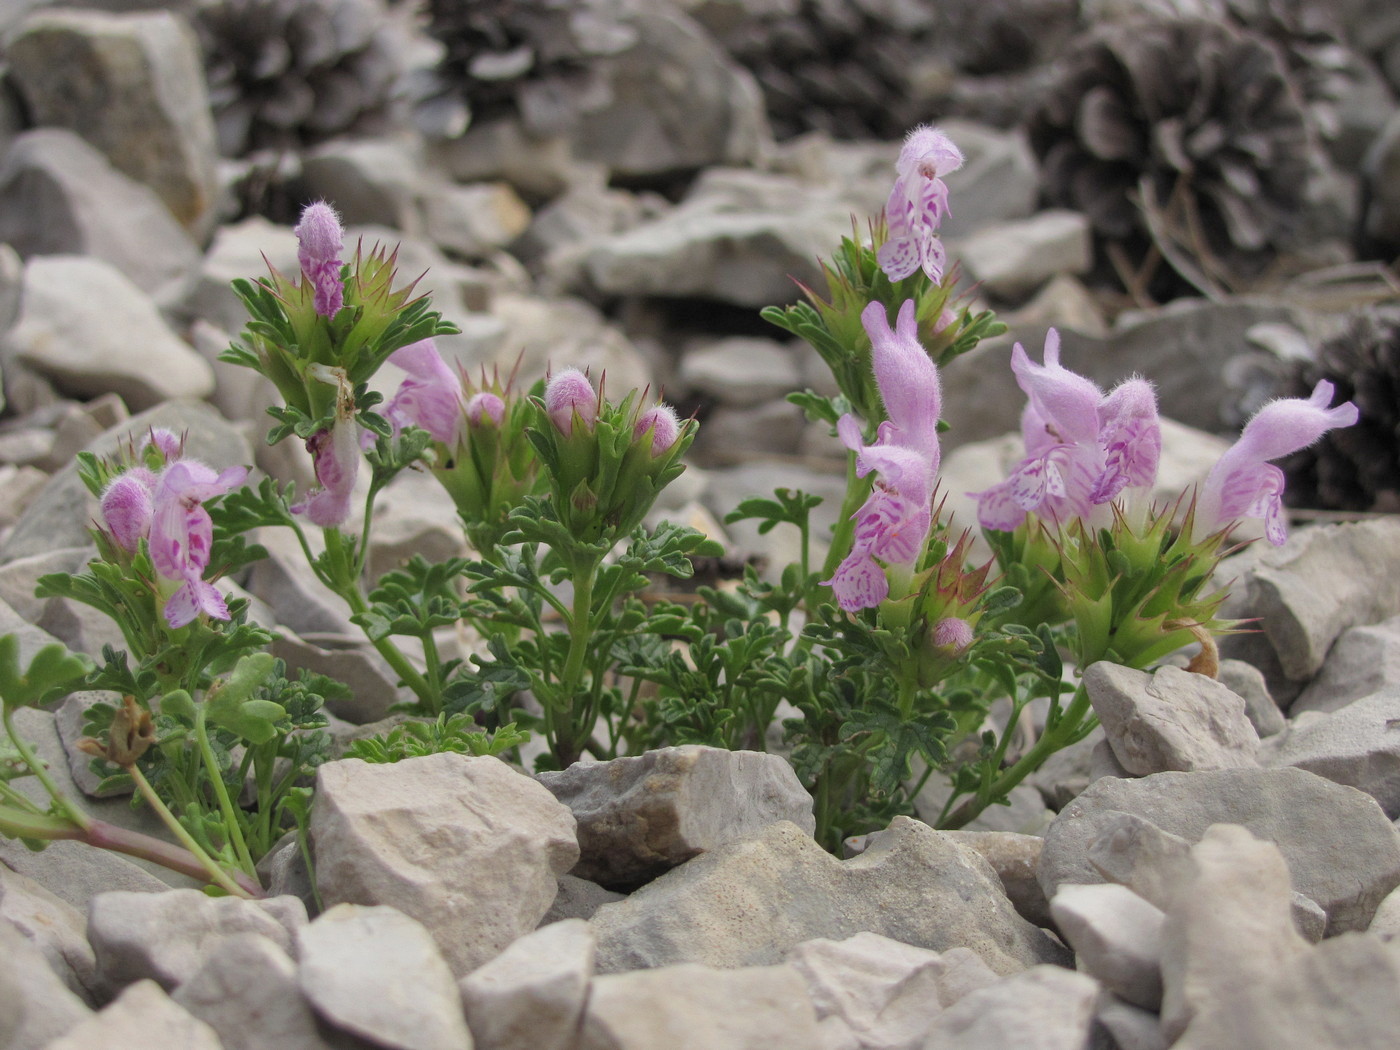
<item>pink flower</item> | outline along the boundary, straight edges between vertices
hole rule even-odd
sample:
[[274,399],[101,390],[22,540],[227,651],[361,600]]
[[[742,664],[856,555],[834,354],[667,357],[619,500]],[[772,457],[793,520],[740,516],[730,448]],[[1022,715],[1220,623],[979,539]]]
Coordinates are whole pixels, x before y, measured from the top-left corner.
[[1269,462],[1312,444],[1330,429],[1353,425],[1359,417],[1359,410],[1351,401],[1327,408],[1335,392],[1332,383],[1320,380],[1309,399],[1291,398],[1277,400],[1263,406],[1246,424],[1237,442],[1225,453],[1211,470],[1201,488],[1196,507],[1194,534],[1197,539],[1241,518],[1263,519],[1266,537],[1274,545],[1283,545],[1288,537],[1281,496],[1284,488],[1284,473]]
[[828,582],[841,608],[851,611],[878,606],[889,594],[889,582],[875,558],[902,574],[911,573],[932,526],[931,501],[941,454],[936,425],[941,411],[941,385],[937,369],[918,340],[914,300],[902,304],[894,330],[890,329],[883,303],[870,303],[861,318],[872,343],[872,365],[888,418],[880,424],[874,444],[862,445],[860,423],[848,413],[838,421],[838,433],[843,443],[855,452],[858,477],[876,471],[881,475],[865,504],[856,513],[852,549]]
[[931,641],[935,647],[955,655],[967,649],[974,642],[974,632],[968,621],[959,617],[945,617],[936,623],[932,632]]
[[148,445],[153,446],[159,450],[167,463],[181,458],[183,454],[183,441],[180,436],[166,428],[154,427],[149,431],[148,440]]
[[386,407],[384,414],[396,430],[411,425],[427,430],[437,442],[452,446],[457,443],[464,418],[460,379],[443,360],[432,339],[426,339],[403,347],[391,354],[389,361],[409,374]]
[[1102,504],[1114,499],[1126,488],[1148,488],[1155,483],[1161,452],[1161,432],[1155,393],[1150,383],[1135,376],[1119,384],[1100,402],[1098,443],[1105,455],[1104,470],[1090,495],[1091,503]]
[[361,455],[356,423],[353,418],[339,420],[329,430],[322,430],[306,441],[306,448],[312,455],[315,472],[321,487],[311,492],[306,499],[291,508],[294,513],[304,513],[313,523],[322,527],[340,526],[349,518],[351,498],[358,472]]
[[505,416],[505,403],[499,395],[489,391],[482,391],[473,395],[466,401],[465,416],[469,426],[478,427],[488,424],[497,427],[503,424]]
[[649,445],[653,457],[660,456],[674,445],[680,434],[680,423],[674,410],[666,405],[655,405],[639,415],[633,431],[634,440],[640,442],[650,434]]
[[942,281],[945,259],[944,247],[936,235],[943,217],[948,211],[948,188],[941,178],[962,166],[963,155],[947,136],[936,128],[920,126],[909,133],[896,164],[897,176],[885,208],[889,237],[877,254],[877,262],[891,281],[901,280],[921,268],[934,283]]
[[246,479],[247,468],[237,467],[218,472],[196,460],[179,460],[167,466],[161,474],[154,493],[155,507],[149,535],[150,556],[157,572],[167,579],[179,581],[181,585],[166,602],[164,614],[171,628],[184,627],[201,613],[220,619],[229,619],[227,607],[219,591],[201,577],[209,564],[212,543],[213,521],[201,502],[225,493]]
[[128,551],[136,551],[140,540],[148,536],[154,511],[154,491],[157,477],[146,467],[133,467],[112,480],[102,494],[100,501],[101,514],[108,530],[120,547]]
[[576,416],[590,432],[596,420],[597,404],[597,395],[585,374],[576,368],[568,368],[552,376],[547,383],[544,395],[546,413],[560,431],[567,437],[573,434],[573,421]]
[[343,246],[343,228],[337,214],[331,206],[322,200],[307,206],[303,211],[299,222],[294,231],[299,241],[298,259],[303,273],[314,289],[314,307],[317,313],[328,318],[336,316],[343,304],[343,283],[341,277]]

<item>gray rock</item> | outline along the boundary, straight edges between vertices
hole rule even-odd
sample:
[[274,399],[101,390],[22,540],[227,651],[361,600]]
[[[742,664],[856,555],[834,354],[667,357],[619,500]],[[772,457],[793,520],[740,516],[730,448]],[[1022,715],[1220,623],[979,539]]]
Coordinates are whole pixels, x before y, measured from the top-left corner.
[[64,127],[76,132],[104,153],[118,170],[151,187],[185,227],[200,237],[211,226],[217,184],[215,135],[197,41],[184,20],[166,10],[117,15],[98,11],[53,9],[34,13],[17,25],[6,49],[10,71],[36,125]]
[[568,98],[544,83],[536,94],[527,88],[521,100],[526,129],[539,137],[561,132],[568,137],[575,158],[602,165],[615,176],[651,176],[722,164],[748,164],[758,159],[771,140],[761,95],[751,76],[731,59],[701,27],[679,9],[639,6],[626,10],[625,21],[635,36],[630,47],[590,58],[590,69],[603,81],[603,91],[590,97]]
[[1130,774],[1145,775],[1171,770],[1183,771],[1257,766],[1258,735],[1247,717],[1243,699],[1212,678],[1167,665],[1150,674],[1103,660],[1084,669],[1083,683],[1116,758]]
[[1215,1004],[1217,1008],[1197,1015],[1175,1044],[1173,1050],[1211,1050],[1226,1046],[1243,1050],[1312,1050],[1317,1047],[1345,1047],[1349,1050],[1387,1050],[1393,1046],[1400,1019],[1400,959],[1393,948],[1372,937],[1351,933],[1328,940],[1273,968],[1263,981],[1230,985],[1233,993]]
[[1097,748],[1106,743],[1102,727],[1096,726],[1084,739],[1050,755],[1040,768],[1027,777],[1026,782],[1038,790],[1049,808],[1058,811],[1084,792],[1096,777],[1091,768],[1094,764],[1093,756]]
[[7,1050],[40,1050],[91,1016],[92,1011],[47,964],[45,956],[35,944],[6,922],[0,921],[0,1045]]
[[457,256],[469,259],[482,259],[512,243],[529,228],[532,216],[529,208],[508,183],[497,182],[468,185],[441,184],[422,190],[420,205],[423,229],[438,247]]
[[654,1050],[659,1047],[692,1046],[715,1050],[737,1050],[761,1047],[771,1050],[826,1050],[830,1045],[818,1022],[802,978],[792,967],[777,965],[722,970],[689,963],[656,969],[598,977],[593,982],[576,1047],[580,1050]]
[[179,889],[157,894],[116,891],[95,895],[89,906],[88,935],[95,956],[97,985],[111,993],[136,980],[150,978],[168,990],[174,989],[216,951],[221,939],[237,934],[256,934],[269,940],[285,951],[292,953],[296,931],[306,923],[306,908],[298,898],[285,897],[250,900],[232,897],[212,898],[197,890]]
[[174,305],[190,290],[200,263],[200,254],[192,239],[153,190],[116,170],[99,151],[71,132],[55,128],[41,128],[21,134],[6,153],[0,171],[0,237],[26,258],[38,255],[90,255],[112,265],[161,306]]
[[984,1050],[991,1047],[1017,1047],[1023,1050],[1079,1050],[1088,1045],[1094,1009],[1101,988],[1091,977],[1058,967],[1041,965],[1004,979],[991,986],[968,995],[938,1016],[919,1047],[923,1050]]
[[163,321],[154,302],[122,273],[108,263],[88,256],[35,256],[26,265],[21,318],[2,340],[5,360],[14,360],[53,382],[62,391],[75,397],[93,397],[113,390],[134,410],[145,410],[173,398],[203,398],[213,391],[213,373],[207,363]]
[[587,371],[593,377],[607,376],[608,395],[615,398],[633,388],[641,389],[654,382],[651,362],[619,327],[609,322],[598,308],[579,298],[565,296],[549,297],[502,292],[492,297],[491,318],[502,326],[501,350],[485,360],[505,377],[515,368],[518,356],[520,379],[525,385],[567,364]]
[[452,974],[433,937],[422,924],[391,907],[337,904],[298,932],[299,980],[302,992],[321,1016],[334,1026],[389,1050],[471,1050],[472,1045]]
[[1044,840],[1037,835],[968,829],[942,832],[954,841],[975,851],[987,861],[997,875],[1008,898],[1024,918],[1036,925],[1044,927],[1051,925],[1048,901],[1035,876]]
[[34,596],[38,578],[51,573],[80,573],[96,555],[96,549],[89,536],[88,542],[72,547],[60,547],[7,561],[0,569],[0,598],[17,613],[32,622],[37,620],[43,613],[47,600]]
[[[959,119],[941,121],[940,127],[958,146],[964,154],[964,165],[947,177],[950,196],[956,203],[939,228],[946,239],[955,240],[991,224],[1030,217],[1035,212],[1039,191],[1038,166],[1024,132],[1018,129],[1006,130]],[[888,195],[893,157],[898,155],[891,151],[885,174],[884,194]],[[875,202],[879,207],[885,203],[883,195]]]
[[49,967],[73,993],[85,1000],[91,1000],[95,983],[95,958],[86,937],[86,918],[72,906],[35,881],[17,873],[0,862],[0,917],[37,949]]
[[816,192],[789,177],[731,169],[705,170],[686,199],[669,213],[616,235],[590,242],[581,260],[582,273],[595,289],[605,294],[706,298],[751,307],[793,301],[798,293],[792,278],[811,283],[820,279],[815,260],[850,232],[850,204],[831,193]]
[[1101,997],[1094,1020],[1107,1031],[1114,1041],[1117,1050],[1167,1050],[1167,1043],[1161,1032],[1160,1020],[1155,1012],[1142,1009],[1120,1000],[1110,994]]
[[577,822],[581,858],[571,873],[611,888],[630,888],[731,839],[743,838],[776,821],[792,821],[810,835],[815,831],[812,800],[785,759],[765,753],[688,745],[648,751],[641,755],[588,764],[578,763],[563,771],[540,773],[535,777],[572,811]]
[[589,919],[604,904],[624,899],[624,895],[605,888],[597,884],[570,874],[559,876],[557,894],[552,905],[540,922],[540,926],[572,918]]
[[424,164],[418,153],[420,146],[411,136],[333,140],[311,150],[303,160],[302,171],[311,199],[325,199],[333,204],[347,226],[376,225],[401,230],[412,236],[421,236],[425,231],[415,204],[424,179]]
[[859,856],[843,863],[830,856],[797,827],[788,823],[772,824],[750,838],[731,841],[693,859],[632,894],[627,900],[601,907],[591,920],[599,934],[598,971],[604,973],[690,962],[729,967],[773,964],[798,943],[820,937],[841,939],[866,931],[937,952],[961,946],[973,949],[999,974],[1012,973],[1041,961],[1062,961],[1065,953],[1043,933],[1016,914],[989,865],[973,851],[915,821],[900,816]]
[[515,941],[505,951],[457,982],[467,1020],[477,1050],[502,1050],[527,1046],[540,1050],[570,1050],[580,1026],[593,974],[596,939],[593,928],[581,919],[570,919],[546,926]]
[[1061,883],[1089,883],[1101,881],[1089,860],[1088,847],[1126,812],[1143,818],[1167,832],[1196,842],[1213,823],[1237,823],[1278,846],[1291,870],[1294,888],[1320,905],[1329,914],[1328,934],[1365,928],[1380,901],[1400,880],[1400,836],[1372,797],[1298,769],[1237,769],[1189,773],[1169,772],[1134,780],[1104,779],[1092,785],[1061,812],[1047,834],[1038,876],[1049,897]]
[[1378,907],[1366,932],[1390,941],[1400,935],[1400,888],[1386,896]]
[[1373,796],[1392,820],[1400,816],[1400,686],[1392,686],[1380,692],[1349,704],[1335,712],[1294,719],[1294,724],[1267,758],[1267,765],[1297,767],[1317,774],[1337,783],[1350,785]]
[[1246,575],[1243,601],[1230,615],[1257,617],[1285,675],[1292,680],[1308,680],[1321,669],[1334,642],[1349,628],[1382,622],[1400,614],[1400,519],[1383,517],[1365,521],[1298,529],[1284,547],[1261,552]]
[[1165,914],[1126,887],[1114,884],[1061,885],[1049,907],[1061,934],[1075,952],[1077,968],[1091,975],[1123,1000],[1152,1011],[1161,1006],[1162,989],[1161,966],[1161,932]]
[[267,938],[253,934],[236,934],[222,940],[216,951],[173,994],[172,999],[199,1020],[210,1026],[218,1035],[225,1050],[257,1050],[275,1045],[280,1050],[327,1050],[331,1045],[320,1034],[314,1012],[299,989],[296,965],[287,953]]
[[[151,427],[163,427],[186,435],[186,454],[219,469],[252,463],[252,454],[245,436],[207,404],[193,401],[171,401],[160,405],[106,431],[88,449],[100,456],[112,456],[131,436],[146,433]],[[96,503],[77,475],[74,463],[55,473],[0,546],[0,563],[59,548],[86,546],[92,541],[87,528],[96,510]]]
[[98,1046],[119,1050],[222,1050],[221,1042],[213,1029],[173,1002],[167,993],[154,981],[140,980],[128,986],[103,1009],[87,1018],[47,1045],[46,1050],[89,1050]]
[[1293,927],[1290,912],[1290,872],[1283,855],[1274,844],[1254,838],[1247,829],[1234,825],[1217,825],[1210,828],[1191,850],[1185,876],[1176,885],[1161,933],[1163,998],[1161,1010],[1163,1034],[1170,1040],[1177,1039],[1197,1014],[1223,1010],[1237,990],[1265,981],[1272,973],[1309,949]]
[[1390,118],[1366,151],[1362,164],[1369,200],[1363,219],[1365,232],[1368,237],[1382,243],[1400,243],[1400,189],[1396,188],[1400,172],[1400,117],[1392,112]]
[[[99,798],[119,796],[130,797],[135,788],[99,790],[100,782],[107,778],[92,771],[93,756],[79,749],[77,743],[86,736],[83,727],[88,710],[97,703],[108,703],[119,707],[122,701],[118,694],[106,691],[84,691],[72,694],[55,711],[55,726],[67,753],[69,769],[75,783],[88,797]],[[109,772],[116,771],[109,766]]]
[[323,903],[390,904],[424,924],[434,934],[455,975],[462,976],[496,955],[517,937],[535,928],[554,900],[558,876],[572,868],[578,857],[574,817],[544,788],[497,759],[444,753],[375,766],[351,758],[319,766],[310,825],[318,886]]
[[1289,714],[1294,717],[1307,711],[1332,712],[1389,687],[1400,686],[1400,617],[1391,617],[1378,623],[1353,627],[1343,632],[1331,647],[1320,670],[1289,707]]
[[[365,639],[362,634],[314,635],[304,638],[286,626],[279,626],[277,636],[269,648],[274,656],[285,661],[289,672],[302,669],[327,675],[350,686],[350,696],[329,698],[325,705],[326,711],[355,724],[372,723],[384,718],[394,704],[410,699],[412,694],[398,686],[398,676]],[[294,616],[295,606],[280,605],[276,607]]]
[[737,336],[688,347],[680,362],[680,381],[695,393],[713,398],[721,404],[738,407],[752,407],[783,396],[802,386],[797,358],[789,348],[774,340]]
[[1232,658],[1225,658],[1220,661],[1218,679],[1221,684],[1245,700],[1246,714],[1261,739],[1277,735],[1287,727],[1287,721],[1273,698],[1264,675],[1259,669],[1244,661]]
[[291,227],[273,223],[258,215],[238,222],[221,225],[215,233],[204,258],[199,278],[186,306],[189,316],[202,319],[231,334],[240,333],[249,318],[246,310],[231,288],[234,279],[254,280],[267,275],[269,265],[292,277],[300,269],[297,259],[298,241]]
[[897,942],[873,933],[861,933],[842,941],[819,939],[801,943],[788,954],[787,963],[802,975],[819,1020],[838,1017],[856,1038],[863,1050],[889,1050],[914,1045],[941,1011],[971,991],[994,984],[998,978],[975,953],[963,948],[939,953]]
[[690,454],[705,466],[724,465],[753,460],[755,450],[761,449],[765,456],[798,456],[808,426],[800,408],[783,400],[776,400],[751,408],[735,408],[720,406],[706,418]]
[[385,572],[403,567],[415,554],[420,554],[431,563],[443,562],[455,557],[468,557],[470,553],[453,500],[437,479],[428,472],[406,471],[380,493],[375,504],[373,529],[367,567],[371,579],[378,580]]
[[529,198],[551,200],[564,194],[574,185],[605,182],[607,171],[602,165],[580,162],[574,155],[569,141],[563,132],[544,134],[527,130],[517,118],[474,120],[461,136],[444,140],[429,139],[428,146],[430,163],[458,182],[505,180]]
[[1092,243],[1090,225],[1086,216],[1074,212],[1047,210],[1025,219],[984,228],[953,246],[953,252],[961,258],[973,279],[992,295],[1011,300],[1024,298],[1057,274],[1085,274],[1092,264]]

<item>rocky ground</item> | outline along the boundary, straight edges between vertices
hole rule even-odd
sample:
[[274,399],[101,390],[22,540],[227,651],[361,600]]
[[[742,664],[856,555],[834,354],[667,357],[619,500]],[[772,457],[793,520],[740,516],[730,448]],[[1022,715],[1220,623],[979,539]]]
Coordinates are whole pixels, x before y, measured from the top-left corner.
[[[1014,459],[1021,396],[1006,365],[1013,339],[1035,346],[1057,325],[1068,365],[1107,385],[1136,370],[1156,381],[1166,424],[1163,494],[1199,479],[1242,420],[1365,315],[1393,325],[1400,244],[1400,22],[1390,4],[1160,0],[1018,0],[1007,5],[705,0],[666,4],[433,3],[416,23],[411,3],[261,0],[60,9],[24,0],[0,10],[0,376],[0,630],[18,632],[27,654],[53,638],[93,655],[120,636],[85,606],[33,596],[35,579],[88,561],[93,510],[71,461],[157,424],[188,433],[192,455],[310,481],[301,448],[262,444],[271,386],[215,359],[243,322],[229,281],[297,264],[289,221],[301,201],[333,200],[356,236],[392,242],[462,333],[439,344],[464,365],[605,368],[612,392],[650,383],[703,422],[691,469],[669,492],[666,513],[709,528],[741,499],[785,485],[831,496],[841,491],[844,449],[781,397],[824,382],[818,358],[757,319],[886,198],[902,129],[936,119],[966,153],[944,232],[970,293],[1012,328],[946,371],[944,487],[957,514]],[[970,830],[947,834],[905,817],[834,859],[813,843],[811,801],[781,757],[683,747],[532,778],[495,759],[440,755],[377,767],[341,760],[321,768],[312,827],[320,914],[294,847],[266,858],[269,900],[211,899],[172,874],[70,843],[0,851],[0,1050],[47,1047],[730,1048],[1349,1048],[1394,1046],[1400,1007],[1400,519],[1364,512],[1299,528],[1283,549],[1252,547],[1228,561],[1231,616],[1257,618],[1259,631],[1227,638],[1221,678],[1097,665],[1086,672],[1103,730],[1059,756]],[[354,685],[332,711],[338,741],[369,732],[398,698],[394,678],[276,534],[268,561],[240,583],[280,635],[276,654]],[[451,505],[428,478],[407,477],[383,498],[373,567],[464,552]],[[1395,370],[1382,357],[1349,388],[1375,423],[1370,444],[1330,461],[1365,477],[1351,510],[1397,509]],[[95,816],[148,831],[153,820],[121,798],[100,799],[76,741],[88,695],[50,711],[22,710],[18,725]],[[733,529],[734,551],[784,560],[783,538]],[[1173,193],[1188,170],[1200,191],[1189,206]]]

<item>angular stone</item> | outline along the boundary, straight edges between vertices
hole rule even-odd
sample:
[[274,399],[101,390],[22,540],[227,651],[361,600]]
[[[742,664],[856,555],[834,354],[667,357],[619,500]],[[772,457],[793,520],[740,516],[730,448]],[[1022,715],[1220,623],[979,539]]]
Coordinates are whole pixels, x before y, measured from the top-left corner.
[[416,153],[418,144],[412,136],[374,138],[336,139],[310,150],[303,162],[303,176],[312,199],[320,198],[333,202],[346,226],[377,225],[402,230],[411,235],[422,235],[423,229],[416,206],[416,198],[424,179],[424,165]]
[[1350,932],[1328,940],[1273,967],[1260,981],[1231,985],[1233,995],[1213,1002],[1214,1009],[1198,1013],[1178,1040],[1172,1044],[1174,1050],[1215,1050],[1221,1046],[1241,1050],[1313,1050],[1320,1047],[1344,1047],[1348,1050],[1388,1050],[1395,1045],[1395,1034],[1400,1024],[1400,954],[1376,938]]
[[1329,934],[1365,928],[1380,901],[1400,882],[1400,835],[1371,796],[1298,769],[1237,769],[1188,773],[1168,772],[1133,780],[1106,778],[1097,782],[1065,808],[1047,832],[1038,877],[1050,898],[1061,883],[1089,883],[1102,881],[1089,861],[1088,846],[1125,812],[1141,817],[1169,833],[1196,842],[1213,823],[1236,823],[1278,846],[1290,869],[1294,888],[1327,911]]
[[1162,1005],[1161,936],[1164,913],[1124,886],[1114,884],[1062,885],[1050,904],[1050,910],[1063,937],[1076,954],[1077,968],[1091,975],[1126,1002],[1155,1011]]
[[0,921],[0,1045],[7,1050],[38,1050],[72,1029],[92,1014],[91,1010],[50,967],[39,947],[5,921]]
[[1092,241],[1090,224],[1086,216],[1074,212],[1046,210],[1026,219],[983,228],[957,244],[955,250],[969,270],[969,275],[992,295],[1013,300],[1023,298],[1057,274],[1085,274],[1092,264]]
[[842,941],[819,939],[802,943],[788,954],[787,963],[802,974],[819,1020],[838,1017],[865,1048],[882,1050],[913,1045],[941,1011],[971,991],[994,983],[998,978],[975,953],[960,948],[942,954],[904,944],[872,933],[861,933]]
[[593,974],[596,936],[591,926],[581,919],[570,919],[545,926],[518,939],[501,954],[458,981],[462,1004],[477,1050],[503,1050],[528,1046],[537,1050],[570,1050],[580,1025]]
[[99,1047],[121,1050],[140,1047],[144,1050],[224,1050],[215,1031],[173,1002],[165,991],[154,981],[140,980],[128,986],[111,1002],[100,1011],[87,1018],[47,1045],[45,1050],[89,1050]]
[[793,301],[797,293],[792,277],[808,283],[821,280],[814,261],[850,232],[850,204],[829,193],[817,193],[794,179],[751,171],[710,169],[701,174],[687,199],[667,214],[616,235],[590,242],[582,259],[582,272],[595,289],[609,295],[651,295],[710,299],[751,307]]
[[95,985],[95,958],[86,936],[86,919],[75,908],[35,881],[17,873],[0,862],[0,917],[36,948],[50,968],[74,994],[91,1001]]
[[329,1050],[331,1045],[319,1032],[314,1012],[299,989],[296,965],[287,953],[267,938],[253,934],[235,934],[221,941],[218,948],[172,995],[174,1001],[217,1033],[225,1050],[262,1050],[275,1045],[280,1050]]
[[72,694],[64,700],[55,713],[55,725],[68,757],[69,769],[74,781],[87,796],[95,798],[121,796],[130,797],[135,788],[99,789],[105,777],[93,772],[93,756],[78,748],[78,742],[85,737],[83,728],[88,710],[98,702],[121,706],[121,696],[109,691],[84,691]]
[[559,876],[558,892],[552,905],[540,922],[541,926],[571,918],[588,919],[604,904],[624,899],[624,895],[607,889],[597,884],[570,874]]
[[1257,617],[1286,675],[1293,680],[1308,680],[1321,669],[1334,642],[1349,628],[1382,622],[1400,614],[1400,518],[1389,516],[1358,522],[1321,526],[1297,530],[1284,547],[1261,552],[1247,578],[1243,615]]
[[616,890],[633,887],[731,839],[745,837],[776,821],[792,821],[810,836],[815,830],[811,799],[785,759],[767,753],[689,745],[648,751],[641,755],[588,764],[578,763],[565,770],[538,774],[536,778],[572,811],[577,822],[581,858],[571,873]]
[[257,934],[290,953],[297,930],[306,923],[306,908],[298,898],[284,897],[250,900],[232,897],[212,898],[197,890],[181,889],[155,894],[115,891],[99,894],[92,899],[88,919],[88,937],[95,955],[98,986],[111,993],[137,980],[151,978],[169,991],[175,988],[216,952],[223,938],[238,934]]
[[656,1050],[661,1047],[692,1046],[715,1050],[738,1050],[745,1047],[762,1047],[768,1050],[824,1050],[828,1046],[802,979],[792,967],[777,965],[731,969],[719,969],[691,964],[598,977],[593,982],[576,1050]]
[[286,274],[294,274],[299,267],[297,259],[298,241],[291,227],[273,223],[261,216],[253,216],[239,222],[222,225],[216,231],[204,257],[200,278],[185,308],[191,316],[200,318],[231,334],[240,332],[248,319],[247,311],[230,286],[233,281],[240,278],[254,280],[267,274],[269,265]]
[[943,832],[957,842],[974,850],[988,862],[997,875],[1008,898],[1022,916],[1032,923],[1043,927],[1051,925],[1048,901],[1035,876],[1044,840],[1040,836],[1000,831],[959,830]]
[[1283,855],[1274,844],[1254,838],[1247,829],[1234,825],[1214,825],[1192,849],[1186,875],[1176,886],[1161,931],[1162,1029],[1168,1040],[1176,1040],[1197,1013],[1223,1008],[1241,990],[1266,980],[1274,971],[1308,950],[1306,942],[1297,934],[1291,918],[1290,873]]
[[1167,665],[1150,674],[1103,660],[1084,669],[1084,685],[1117,759],[1129,773],[1140,776],[1171,770],[1183,771],[1257,766],[1258,734],[1248,720],[1243,699],[1212,678]]
[[1160,1022],[1157,1014],[1122,1001],[1106,993],[1101,999],[1095,1014],[1096,1023],[1106,1029],[1115,1042],[1117,1050],[1167,1050],[1167,1043],[1161,1032]]
[[1022,1050],[1080,1050],[1089,1044],[1090,1027],[1100,987],[1091,977],[1058,967],[1041,965],[1004,979],[991,986],[971,993],[938,1016],[919,1046],[921,1050],[985,1050],[992,1047],[1016,1047]]
[[1372,796],[1392,820],[1400,816],[1400,684],[1349,704],[1334,712],[1298,719],[1267,758],[1267,765],[1279,767],[1289,766],[1307,770],[1337,783],[1352,786]]
[[801,386],[797,357],[784,345],[774,340],[751,337],[732,337],[689,347],[680,360],[680,381],[693,392],[713,398],[721,404],[739,407],[752,407],[782,397]]
[[976,951],[997,974],[1012,973],[1039,962],[1063,962],[1066,953],[1046,935],[1016,914],[990,867],[976,853],[916,821],[897,816],[888,830],[872,837],[866,852],[844,863],[829,855],[797,827],[786,822],[769,825],[751,838],[730,841],[665,874],[621,902],[602,906],[591,920],[599,934],[598,971],[604,973],[690,962],[729,967],[761,965],[779,962],[790,948],[813,938],[841,939],[866,931],[937,952],[963,946]]
[[200,263],[200,251],[153,190],[114,169],[104,156],[76,134],[57,128],[38,128],[16,137],[0,167],[0,237],[26,258],[37,255],[89,255],[111,264],[161,306],[178,302],[192,285]]
[[515,939],[535,928],[550,906],[557,890],[557,877],[572,868],[578,856],[574,817],[544,788],[498,759],[443,753],[374,766],[352,758],[319,766],[310,824],[318,886],[324,903],[390,904],[422,923],[433,933],[454,973],[461,977],[496,955]]
[[1220,661],[1218,677],[1220,683],[1245,700],[1246,714],[1261,739],[1277,735],[1287,727],[1287,721],[1270,692],[1267,681],[1262,671],[1245,661],[1232,658],[1225,658]]
[[425,189],[422,194],[421,208],[424,230],[439,248],[468,259],[482,259],[514,242],[530,225],[531,211],[509,184],[497,182],[471,185],[442,184]]
[[1400,617],[1392,617],[1378,623],[1350,628],[1339,636],[1328,652],[1322,668],[1288,708],[1293,718],[1307,711],[1332,712],[1385,689],[1400,687]]
[[16,360],[52,382],[63,392],[83,399],[114,391],[135,410],[144,410],[174,398],[203,398],[214,391],[212,368],[164,322],[152,300],[121,272],[95,257],[69,256],[35,256],[25,267],[23,307],[18,323],[3,337],[6,360]]
[[330,1024],[389,1050],[471,1050],[472,1044],[453,977],[432,936],[422,924],[391,907],[336,904],[298,932],[299,981],[303,994]]
[[[407,689],[398,687],[398,677],[362,634],[314,635],[315,643],[302,637],[289,627],[279,624],[277,635],[270,647],[271,654],[286,662],[288,672],[305,669],[354,686],[348,696],[328,698],[324,707],[328,713],[357,725],[376,722],[386,717],[393,705],[412,698]],[[278,610],[287,609],[290,615],[296,615],[285,605],[278,605]]]
[[52,9],[33,13],[16,27],[6,49],[12,77],[25,99],[34,125],[70,128],[104,153],[116,168],[153,189],[183,226],[200,235],[211,226],[217,181],[215,135],[198,42],[184,19],[165,10],[116,15],[97,11]]

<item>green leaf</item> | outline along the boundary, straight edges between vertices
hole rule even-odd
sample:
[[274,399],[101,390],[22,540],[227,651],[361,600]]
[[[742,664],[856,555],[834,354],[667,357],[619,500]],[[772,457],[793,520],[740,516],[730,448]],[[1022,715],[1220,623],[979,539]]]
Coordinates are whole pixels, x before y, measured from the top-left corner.
[[183,689],[179,689],[165,694],[161,699],[159,709],[161,714],[179,721],[188,726],[193,726],[196,719],[196,710],[194,701],[189,692]]
[[253,745],[266,743],[278,734],[277,723],[285,719],[286,711],[281,705],[270,700],[258,699],[253,695],[273,671],[275,660],[269,653],[261,652],[243,656],[227,678],[211,686],[205,696],[205,711],[210,722],[227,729]]
[[59,699],[80,687],[93,666],[89,657],[73,653],[60,643],[47,644],[37,652],[24,672],[19,670],[19,640],[15,634],[0,635],[0,700],[9,711],[28,706],[41,707]]

